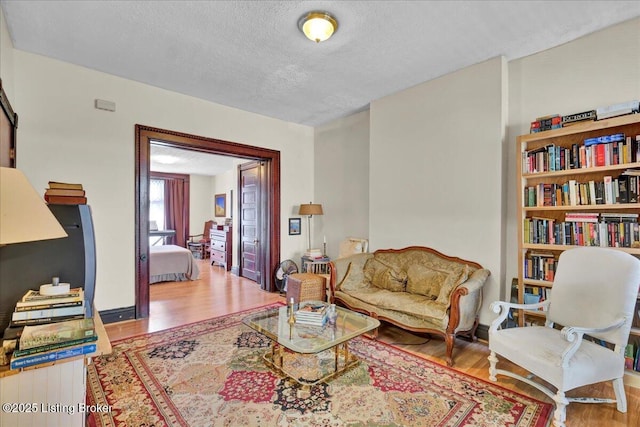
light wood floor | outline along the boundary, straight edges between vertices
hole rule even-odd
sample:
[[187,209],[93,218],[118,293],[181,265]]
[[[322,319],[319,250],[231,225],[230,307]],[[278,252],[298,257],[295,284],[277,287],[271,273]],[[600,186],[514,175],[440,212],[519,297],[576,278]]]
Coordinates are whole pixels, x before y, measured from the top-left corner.
[[[152,285],[150,290],[151,302],[149,319],[119,322],[106,325],[107,333],[112,341],[132,336],[161,330],[276,302],[285,300],[280,295],[263,291],[253,282],[233,275],[216,266],[212,266],[206,260],[199,261],[202,279],[190,282],[166,282]],[[570,404],[567,409],[567,427],[640,426],[640,389],[627,386],[627,414],[617,412],[614,404]],[[436,362],[443,364],[445,349],[443,341],[437,337],[415,335],[389,325],[383,325],[379,332],[379,339]],[[454,352],[454,369],[488,381],[488,350],[486,344],[481,342],[472,343],[458,338]],[[505,387],[547,402],[552,402],[543,393],[521,382],[498,376],[498,384]],[[610,383],[576,389],[566,395],[571,396],[594,396],[610,398],[615,397]],[[499,367],[517,369],[507,362],[500,362]]]

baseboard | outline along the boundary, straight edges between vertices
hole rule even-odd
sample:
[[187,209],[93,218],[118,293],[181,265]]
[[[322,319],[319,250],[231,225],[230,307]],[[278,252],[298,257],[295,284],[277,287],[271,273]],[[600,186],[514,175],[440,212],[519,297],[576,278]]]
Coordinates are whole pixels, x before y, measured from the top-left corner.
[[100,317],[104,324],[112,323],[126,320],[130,320],[135,319],[135,306],[131,306],[129,307],[125,307],[114,309],[99,311]]
[[484,341],[488,341],[488,334],[489,326],[487,325],[479,324],[476,330],[476,335],[478,339]]

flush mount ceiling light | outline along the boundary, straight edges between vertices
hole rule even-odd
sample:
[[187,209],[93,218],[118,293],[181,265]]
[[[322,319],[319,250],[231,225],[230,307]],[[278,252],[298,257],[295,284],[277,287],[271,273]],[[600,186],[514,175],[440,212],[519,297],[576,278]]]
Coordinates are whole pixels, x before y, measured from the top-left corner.
[[336,19],[326,12],[320,11],[314,11],[306,14],[301,17],[298,23],[299,28],[305,35],[309,39],[318,43],[326,40],[331,37],[333,33],[337,30],[338,26]]

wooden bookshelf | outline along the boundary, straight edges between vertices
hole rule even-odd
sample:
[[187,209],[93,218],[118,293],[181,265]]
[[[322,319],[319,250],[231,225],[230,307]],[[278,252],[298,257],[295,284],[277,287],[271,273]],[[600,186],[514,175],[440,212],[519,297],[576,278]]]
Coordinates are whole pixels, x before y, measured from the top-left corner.
[[[628,169],[640,169],[640,156],[629,157],[630,149],[622,155],[622,147],[631,142],[635,145],[636,136],[640,134],[640,113],[603,120],[579,123],[564,128],[523,135],[517,137],[517,168],[518,220],[521,224],[518,228],[518,302],[524,304],[525,288],[534,288],[552,291],[553,283],[552,275],[543,277],[531,277],[525,269],[525,260],[531,264],[531,254],[551,254],[556,261],[561,253],[570,248],[600,244],[601,231],[596,223],[588,234],[585,230],[584,241],[569,242],[566,233],[562,234],[564,241],[557,239],[541,242],[531,238],[531,230],[526,229],[534,221],[526,221],[539,218],[557,232],[558,226],[565,223],[565,215],[569,213],[640,214],[640,197],[633,203],[617,201],[601,203],[593,198],[595,192],[590,190],[599,186],[610,177],[614,182]],[[624,144],[617,142],[617,149],[613,150],[613,144],[608,144],[606,156],[613,160],[615,151],[618,161],[606,161],[602,165],[602,157],[596,159],[597,154],[590,158],[587,165],[576,168],[561,167],[569,164],[567,155],[577,153],[580,159],[580,149],[586,139],[617,134],[624,134]],[[621,241],[614,249],[624,251],[640,258],[640,245],[638,228],[632,224],[628,230],[630,237],[627,241]],[[544,323],[545,311],[520,311],[517,315],[519,326],[524,326],[530,323]],[[576,191],[586,190],[577,204],[571,204],[566,191],[566,183],[576,181]],[[640,323],[635,319],[630,338],[637,346],[640,342]],[[640,387],[640,372],[628,371],[629,384]],[[531,191],[535,191],[535,203],[531,203]],[[554,161],[553,167],[547,162],[538,162],[542,159]],[[583,163],[586,163],[587,149],[584,149]],[[612,247],[610,238],[604,246]],[[589,204],[579,203],[586,198]],[[561,153],[560,160],[554,159]],[[551,191],[544,191],[551,186]]]

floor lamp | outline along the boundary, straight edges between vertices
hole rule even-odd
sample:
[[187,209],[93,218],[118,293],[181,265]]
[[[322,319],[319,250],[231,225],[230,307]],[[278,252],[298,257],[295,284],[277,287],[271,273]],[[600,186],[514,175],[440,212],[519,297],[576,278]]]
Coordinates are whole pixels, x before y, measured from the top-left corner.
[[301,204],[299,210],[299,215],[308,215],[308,251],[311,251],[312,246],[311,245],[311,234],[310,223],[312,215],[323,215],[323,210],[321,204],[312,204],[310,201],[309,204]]

